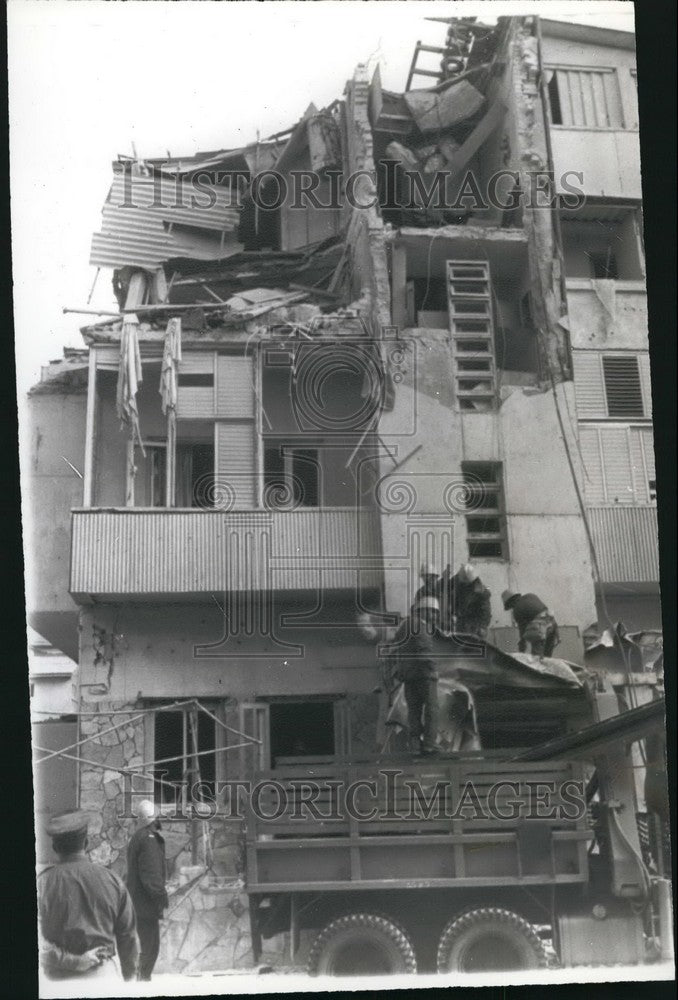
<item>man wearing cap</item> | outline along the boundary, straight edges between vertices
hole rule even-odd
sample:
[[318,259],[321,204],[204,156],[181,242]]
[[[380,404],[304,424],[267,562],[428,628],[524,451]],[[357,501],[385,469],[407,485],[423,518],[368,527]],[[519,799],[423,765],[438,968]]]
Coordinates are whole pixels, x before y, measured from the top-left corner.
[[462,565],[452,579],[442,580],[441,593],[443,605],[447,615],[443,611],[443,621],[449,620],[449,627],[456,632],[474,635],[485,640],[491,619],[491,592],[481,581],[475,567],[468,563]]
[[153,801],[145,800],[139,804],[137,812],[137,828],[129,842],[127,852],[127,882],[134,906],[141,949],[138,978],[142,981],[149,981],[159,953],[160,938],[159,922],[168,903],[168,898],[165,886],[166,870],[164,839],[159,832],[160,826]]
[[534,593],[522,594],[506,589],[502,594],[502,601],[505,609],[511,611],[513,619],[519,630],[519,652],[525,652],[529,648],[532,653],[539,656],[551,657],[555,648],[559,643],[558,627],[555,619],[541,599]]
[[[40,963],[49,979],[118,977],[121,970],[124,980],[134,979],[139,952],[134,911],[130,896],[121,879],[110,870],[89,860],[85,853],[88,828],[88,815],[80,810],[53,817],[46,827],[59,862],[41,873],[38,880],[41,950]],[[116,951],[119,958],[120,969],[115,960]]]
[[397,649],[397,659],[396,676],[403,682],[408,711],[408,722],[410,749],[413,753],[431,754],[437,752],[438,724],[438,699],[434,639],[440,625],[440,606],[437,597],[422,596],[397,633],[394,642]]

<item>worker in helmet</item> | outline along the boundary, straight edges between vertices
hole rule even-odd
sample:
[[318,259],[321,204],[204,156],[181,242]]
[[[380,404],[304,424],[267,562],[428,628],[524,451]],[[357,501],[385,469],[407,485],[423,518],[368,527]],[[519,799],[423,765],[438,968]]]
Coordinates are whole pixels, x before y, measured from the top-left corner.
[[443,628],[460,633],[475,635],[482,639],[486,639],[488,627],[491,621],[491,593],[481,580],[473,564],[462,564],[454,577],[443,578],[440,586]]
[[560,642],[558,627],[555,619],[541,599],[533,593],[522,594],[506,589],[502,594],[502,602],[505,609],[511,612],[513,619],[519,630],[519,652],[528,651],[535,655],[551,657],[555,648]]
[[405,697],[407,703],[410,750],[414,753],[432,754],[437,751],[438,728],[438,708],[437,675],[435,667],[435,639],[440,623],[440,606],[437,597],[425,595],[419,598],[414,608],[399,630],[395,638],[397,653],[396,677],[403,682]]
[[421,599],[425,597],[432,597],[439,598],[441,577],[433,564],[429,562],[425,562],[421,564],[420,572],[420,576],[422,580],[422,584],[417,591],[411,609],[411,614],[415,611]]

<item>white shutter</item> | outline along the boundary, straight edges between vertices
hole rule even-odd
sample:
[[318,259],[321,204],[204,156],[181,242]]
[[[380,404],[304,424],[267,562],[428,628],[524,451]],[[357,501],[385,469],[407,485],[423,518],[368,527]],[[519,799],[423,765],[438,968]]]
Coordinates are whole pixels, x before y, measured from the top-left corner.
[[599,429],[595,427],[580,427],[580,447],[584,469],[584,490],[586,502],[593,505],[605,503],[605,492],[599,436]]
[[232,492],[234,499],[233,510],[253,509],[256,505],[257,492],[257,476],[254,420],[247,421],[217,421],[215,425],[215,450],[216,460],[215,491],[217,496]]
[[600,429],[601,450],[603,459],[603,467],[605,483],[606,503],[630,504],[634,502],[633,479],[631,468],[631,458],[629,442],[629,428],[623,427],[606,427]]
[[603,418],[607,416],[607,407],[600,352],[583,350],[574,350],[573,355],[573,371],[578,418]]
[[255,411],[255,397],[254,366],[252,357],[248,357],[219,354],[217,358],[216,375],[216,416],[243,419],[253,418]]

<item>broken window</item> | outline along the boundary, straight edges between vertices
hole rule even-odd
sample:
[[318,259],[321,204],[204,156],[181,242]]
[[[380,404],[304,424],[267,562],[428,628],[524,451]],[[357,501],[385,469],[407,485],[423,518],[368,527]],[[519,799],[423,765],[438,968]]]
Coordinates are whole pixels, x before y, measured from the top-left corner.
[[470,559],[480,558],[507,559],[506,520],[502,479],[501,463],[473,462],[463,462],[462,467],[462,475],[467,488],[464,505],[467,531],[468,553]]
[[566,274],[567,278],[589,278],[607,280],[636,281],[644,280],[644,257],[640,219],[636,210],[622,206],[589,204],[576,215],[564,212],[561,217],[561,224]]
[[617,72],[614,68],[590,69],[571,67],[562,67],[546,70],[550,75],[548,90],[552,125],[593,129],[625,129]]
[[153,766],[155,802],[160,805],[186,806],[193,802],[207,801],[214,796],[217,771],[217,738],[215,721],[202,711],[192,707],[184,709],[155,711],[152,716],[153,726]]
[[606,355],[602,357],[603,373],[607,403],[607,412],[609,417],[644,417],[644,408],[640,374],[637,355],[625,356]]

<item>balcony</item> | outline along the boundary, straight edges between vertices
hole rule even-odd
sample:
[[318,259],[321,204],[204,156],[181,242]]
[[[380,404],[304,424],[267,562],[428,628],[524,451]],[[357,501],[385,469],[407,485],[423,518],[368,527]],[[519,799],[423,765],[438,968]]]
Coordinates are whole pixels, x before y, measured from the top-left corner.
[[163,598],[167,600],[215,593],[270,590],[313,591],[379,587],[381,580],[379,520],[375,513],[346,508],[232,512],[185,509],[127,509],[81,509],[72,511],[72,534],[70,591],[75,601]]
[[631,506],[612,505],[588,507],[588,516],[603,581],[607,583],[657,583],[659,579],[658,543],[657,534],[657,509],[654,505]]

